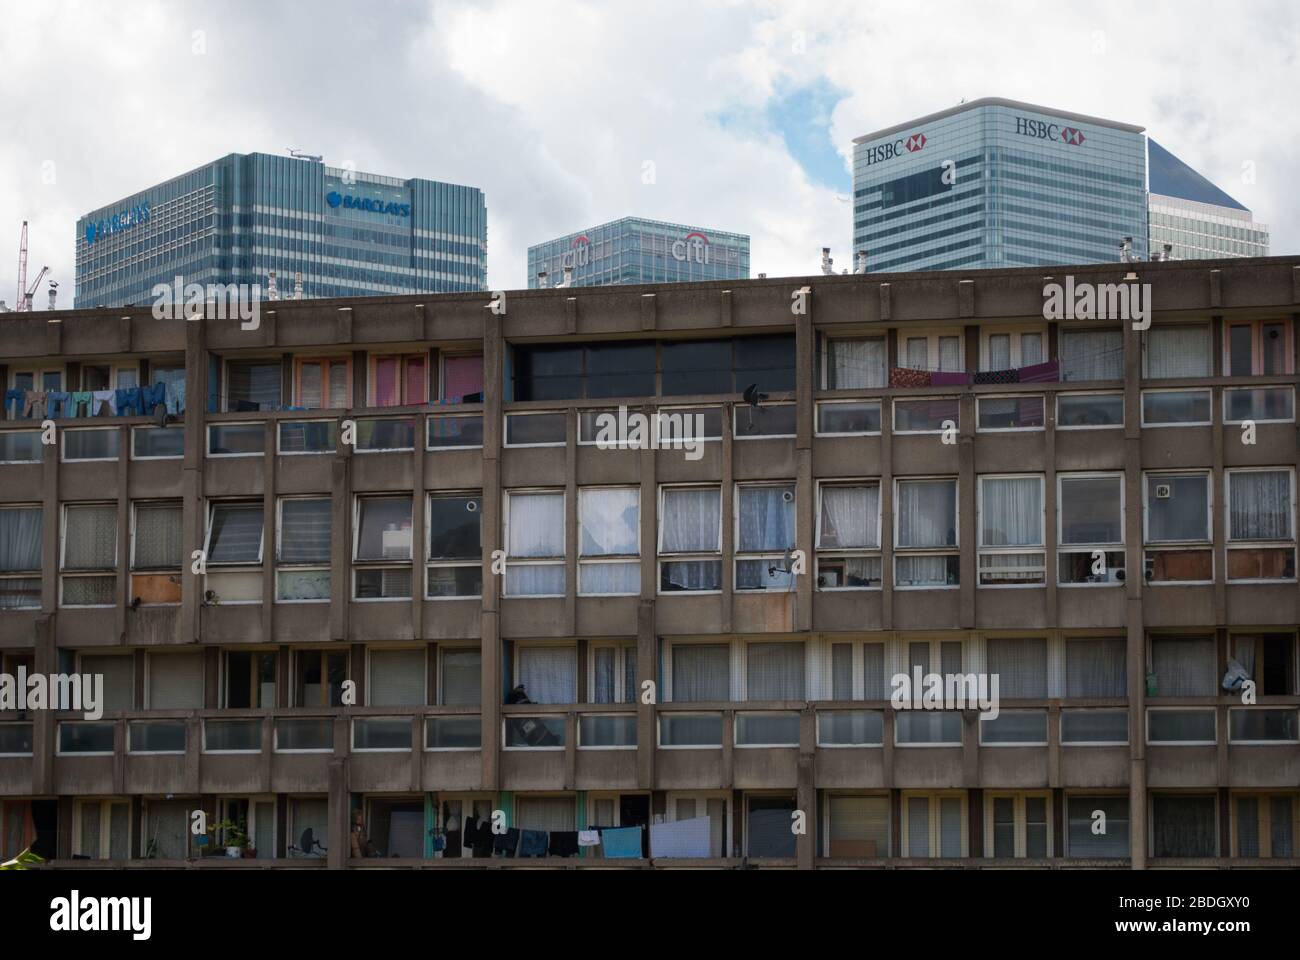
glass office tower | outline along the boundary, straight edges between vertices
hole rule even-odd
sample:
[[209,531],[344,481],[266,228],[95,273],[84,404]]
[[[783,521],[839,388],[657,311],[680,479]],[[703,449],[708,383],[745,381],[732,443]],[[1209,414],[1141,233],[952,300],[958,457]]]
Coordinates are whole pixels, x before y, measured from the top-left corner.
[[1153,140],[1149,140],[1149,202],[1150,248],[1157,253],[1168,243],[1172,259],[1209,259],[1231,257],[1268,257],[1270,235],[1267,225],[1255,222],[1251,211]]
[[1006,267],[1119,261],[1120,239],[1132,236],[1135,255],[1147,256],[1146,145],[1142,127],[996,98],[973,101],[855,139],[853,251],[866,250],[868,272]]
[[303,298],[481,290],[486,288],[486,204],[480,189],[416,178],[402,179],[331,167],[313,160],[253,153],[228,156],[89,213],[77,221],[75,307],[152,303],[155,283],[172,284],[178,275],[187,283],[239,283],[267,285],[269,272],[274,271],[280,297],[292,297],[296,272],[301,274]]
[[528,247],[528,288],[539,287],[539,274],[545,270],[550,287],[562,282],[565,266],[573,268],[572,286],[580,286],[730,279],[748,279],[750,267],[750,240],[749,236],[694,226],[628,217]]

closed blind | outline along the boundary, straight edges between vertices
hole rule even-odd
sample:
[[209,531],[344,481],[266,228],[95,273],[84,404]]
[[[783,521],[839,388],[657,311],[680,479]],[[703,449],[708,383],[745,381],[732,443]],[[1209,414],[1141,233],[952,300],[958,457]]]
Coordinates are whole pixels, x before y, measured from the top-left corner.
[[425,652],[423,648],[403,650],[375,650],[370,653],[369,704],[376,706],[413,706],[425,704]]
[[1046,668],[1046,640],[1042,638],[1017,638],[1013,639],[990,639],[987,643],[987,667],[989,674],[999,676],[999,696],[1011,698],[1041,698],[1047,695]]
[[141,570],[168,569],[179,569],[181,565],[182,549],[182,507],[180,503],[152,503],[137,505],[135,509],[134,568]]
[[177,709],[202,708],[204,704],[203,677],[203,659],[200,653],[186,654],[151,654],[149,660],[149,709]]

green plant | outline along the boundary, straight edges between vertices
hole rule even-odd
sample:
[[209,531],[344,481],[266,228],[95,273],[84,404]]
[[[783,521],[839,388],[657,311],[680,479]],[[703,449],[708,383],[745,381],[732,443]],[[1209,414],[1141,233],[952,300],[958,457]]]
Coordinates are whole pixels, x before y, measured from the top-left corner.
[[245,824],[227,819],[214,824],[209,827],[209,831],[222,838],[216,845],[242,848],[247,845],[248,839]]

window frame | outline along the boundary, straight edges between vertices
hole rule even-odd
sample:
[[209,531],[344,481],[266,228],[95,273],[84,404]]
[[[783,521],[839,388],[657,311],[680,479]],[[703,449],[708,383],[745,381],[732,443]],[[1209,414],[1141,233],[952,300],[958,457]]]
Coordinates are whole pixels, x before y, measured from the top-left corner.
[[957,395],[945,396],[917,396],[905,395],[893,397],[890,404],[891,414],[891,435],[898,436],[930,436],[941,435],[948,429],[941,426],[937,429],[917,430],[905,430],[898,427],[898,412],[900,404],[918,403],[950,402],[956,404],[956,415],[951,421],[954,425],[952,429],[961,430],[960,399]]
[[[0,503],[0,511],[15,510],[36,510],[40,518],[41,533],[38,548],[39,554],[37,567],[29,569],[0,572],[0,582],[11,580],[37,580],[41,585],[37,592],[43,592],[43,566],[45,558],[44,543],[44,532],[45,512],[43,503],[19,502]],[[19,610],[40,610],[42,605],[39,596],[34,606],[9,607],[5,609],[12,611]]]
[[[1055,525],[1057,568],[1053,575],[1053,582],[1058,587],[1071,588],[1108,588],[1121,587],[1127,582],[1126,519],[1126,501],[1127,493],[1124,473],[1120,471],[1070,471],[1056,473],[1056,520]],[[1064,484],[1072,480],[1104,480],[1119,480],[1119,527],[1120,541],[1116,544],[1081,544],[1065,542],[1063,532]],[[1112,581],[1074,583],[1062,581],[1060,573],[1060,560],[1062,556],[1086,554],[1091,558],[1095,552],[1124,554],[1125,579]]]
[[[382,643],[366,643],[365,650],[365,702],[368,708],[373,705],[382,710],[405,710],[410,709],[425,710],[431,706],[429,692],[429,643],[415,644],[404,642]],[[372,667],[372,653],[418,652],[421,657],[421,703],[416,705],[374,704],[372,686],[374,677]],[[442,664],[440,655],[437,663]]]
[[[961,830],[959,859],[969,858],[969,802],[967,792],[958,790],[902,790],[900,798],[900,811],[899,856],[904,859],[937,860],[958,858],[942,857],[942,799],[957,798],[960,804],[959,817]],[[910,799],[925,798],[928,802],[928,816],[929,850],[939,853],[918,854],[910,850]]]
[[[410,602],[414,594],[414,545],[415,533],[413,526],[415,497],[412,493],[357,493],[352,496],[352,542],[350,554],[351,586],[350,601],[356,603],[372,603]],[[362,500],[407,500],[410,506],[412,519],[411,540],[408,551],[409,556],[403,560],[358,560],[358,553],[362,531]],[[406,597],[369,597],[363,598],[358,596],[358,576],[361,572],[375,569],[383,571],[390,570],[407,570],[410,575],[410,582]]]
[[[888,388],[890,364],[888,354],[888,334],[871,335],[867,334],[824,335],[819,338],[820,375],[818,381],[820,390],[876,390]],[[884,347],[881,372],[884,381],[877,387],[829,387],[830,373],[830,345],[831,341],[879,341]]]
[[797,588],[797,577],[791,572],[789,586],[784,588],[763,589],[739,587],[739,566],[744,561],[780,561],[784,559],[784,551],[779,555],[769,551],[741,551],[740,544],[742,519],[741,514],[742,490],[757,488],[790,488],[791,498],[790,502],[794,520],[794,542],[789,549],[792,553],[798,549],[799,538],[798,505],[798,484],[796,479],[788,480],[738,481],[733,482],[733,549],[732,553],[733,571],[732,592],[737,594],[756,595],[793,594]]
[[[1169,429],[1214,426],[1214,407],[1213,390],[1208,387],[1184,387],[1182,388],[1144,388],[1140,391],[1139,400],[1140,425],[1141,429]],[[1145,399],[1149,394],[1196,393],[1207,395],[1209,401],[1207,407],[1209,420],[1165,422],[1161,423],[1147,422]]]
[[[845,398],[825,399],[816,401],[814,413],[814,436],[818,438],[827,437],[842,437],[881,436],[883,431],[884,413],[884,400],[880,397],[866,397],[862,398]],[[820,425],[821,421],[820,414],[823,408],[827,407],[872,404],[877,406],[881,427],[874,431],[832,432],[826,432],[822,430]]]
[[130,445],[129,458],[134,461],[151,461],[183,459],[185,455],[183,451],[179,454],[162,456],[144,456],[135,454],[136,444],[135,439],[138,430],[175,430],[181,433],[184,442],[183,428],[169,427],[160,428],[155,425],[145,424],[136,424],[131,427],[130,436]]
[[[349,353],[340,355],[319,355],[293,356],[293,374],[292,393],[294,404],[310,410],[327,410],[348,409],[352,408],[353,386],[353,376],[352,357]],[[314,407],[307,407],[303,401],[302,386],[303,367],[318,364],[321,368],[321,405]],[[330,367],[336,363],[343,363],[345,370],[345,401],[340,408],[328,402]]]
[[[577,508],[575,538],[575,546],[577,554],[577,581],[575,588],[577,596],[588,597],[640,596],[641,591],[639,582],[635,592],[621,593],[590,593],[582,591],[582,567],[606,564],[634,565],[640,573],[642,558],[642,502],[640,486],[611,484],[602,484],[577,487]],[[635,491],[637,507],[636,540],[636,554],[614,554],[585,557],[582,552],[582,531],[583,527],[582,508],[584,491],[611,490]]]
[[284,405],[284,383],[283,360],[280,356],[267,356],[231,357],[223,357],[221,361],[220,378],[220,412],[273,412],[259,408],[258,411],[239,411],[231,403],[238,403],[230,395],[230,363],[261,363],[269,366],[273,364],[279,367],[280,397],[276,407]]
[[330,597],[311,599],[285,599],[280,596],[279,574],[283,571],[288,573],[309,572],[325,570],[330,573],[331,593],[333,588],[332,556],[334,552],[334,529],[331,521],[331,558],[324,563],[282,563],[280,558],[283,540],[283,506],[286,501],[324,501],[332,505],[332,496],[328,494],[293,494],[277,496],[275,506],[275,598],[274,603],[291,604],[317,604],[330,602]]
[[[568,524],[564,521],[567,514],[567,489],[563,487],[519,487],[502,490],[503,503],[502,518],[502,544],[507,550],[501,586],[501,597],[511,599],[563,598],[567,596],[570,586],[567,575],[567,563],[569,539]],[[560,544],[560,554],[541,558],[512,559],[508,552],[509,543],[510,501],[512,496],[526,496],[540,494],[561,497]],[[559,566],[564,573],[564,592],[541,594],[512,594],[507,591],[509,569],[511,565],[520,566]]]
[[[1188,379],[1202,379],[1214,377],[1213,334],[1211,321],[1190,319],[1153,324],[1143,331],[1138,343],[1141,354],[1141,381],[1149,380],[1154,381]],[[1150,334],[1154,331],[1180,329],[1195,329],[1204,333],[1207,352],[1205,358],[1205,372],[1201,374],[1182,375],[1174,377],[1153,376],[1150,372],[1149,355]]]
[[[1266,466],[1228,467],[1224,466],[1223,473],[1224,546],[1225,578],[1229,583],[1281,583],[1296,582],[1297,576],[1278,578],[1231,578],[1231,565],[1228,560],[1231,550],[1290,550],[1292,554],[1292,566],[1295,566],[1297,503],[1295,466]],[[1290,540],[1258,540],[1233,537],[1231,506],[1231,485],[1233,476],[1246,473],[1282,473],[1288,477],[1289,508],[1288,523],[1291,534]]]
[[[1021,433],[1042,432],[1046,430],[1047,415],[1046,398],[1045,394],[1025,393],[1016,394],[977,394],[976,399],[976,433]],[[1017,427],[985,427],[981,425],[981,405],[987,400],[1009,400],[1016,400],[1037,399],[1041,401],[1041,406],[1043,423],[1039,426]]]
[[[900,585],[898,581],[898,561],[900,557],[923,556],[961,557],[961,513],[960,480],[959,476],[931,476],[893,477],[894,485],[892,507],[893,518],[892,547],[893,559],[892,590],[925,590],[938,589],[949,590],[960,589],[960,572],[956,584]],[[919,548],[900,546],[899,532],[901,499],[898,494],[903,483],[942,481],[951,483],[954,506],[954,544],[940,548],[929,547]]]
[[[429,573],[435,569],[470,568],[477,567],[482,569],[482,491],[446,490],[427,490],[425,494],[423,553],[423,599],[427,601],[455,601],[471,599],[482,599],[482,583],[478,592],[472,595],[432,596],[429,592]],[[480,507],[475,511],[479,516],[479,558],[471,560],[436,559],[430,556],[432,549],[433,518],[430,506],[434,499],[459,499],[461,498],[476,500]]]
[[[83,463],[92,462],[109,463],[118,461],[121,456],[121,430],[118,426],[101,427],[88,427],[66,428],[60,431],[59,442],[59,453],[60,461],[64,463]],[[66,438],[70,433],[90,433],[92,432],[111,434],[117,437],[118,451],[113,457],[67,457]]]
[[[658,484],[656,511],[656,596],[689,595],[693,596],[721,594],[725,585],[723,575],[725,569],[723,562],[723,528],[725,509],[723,485],[719,483],[682,483]],[[718,498],[717,550],[708,552],[672,553],[664,552],[665,491],[672,489],[686,489],[703,488],[717,491]],[[665,562],[689,562],[694,561],[716,561],[719,566],[719,586],[717,590],[695,590],[667,591],[663,589],[663,566]]]
[[[984,857],[988,859],[1030,859],[1027,851],[1028,841],[1027,799],[1039,799],[1044,801],[1044,821],[1046,829],[1044,859],[1053,859],[1054,821],[1051,792],[1037,791],[991,790],[984,793]],[[998,799],[1011,799],[1013,803],[1013,853],[1011,857],[998,857],[995,852],[996,848],[994,801]]]
[[[1231,332],[1233,327],[1248,327],[1251,331],[1251,377],[1271,376],[1290,377],[1295,374],[1294,357],[1294,326],[1291,317],[1273,317],[1244,320],[1225,319],[1222,325],[1222,376],[1232,378]],[[1283,371],[1273,374],[1264,374],[1264,346],[1263,327],[1271,324],[1282,324],[1283,328]]]
[[[531,410],[509,411],[502,414],[502,449],[522,449],[561,448],[566,447],[569,416],[569,412],[565,410]],[[552,441],[540,443],[512,443],[508,441],[510,421],[512,417],[524,418],[537,416],[562,416],[565,421],[566,440]]]
[[[1217,552],[1213,546],[1213,519],[1215,510],[1213,472],[1209,467],[1177,470],[1143,471],[1141,477],[1142,501],[1142,545],[1144,561],[1143,587],[1153,587],[1203,585],[1215,582],[1217,572]],[[1185,477],[1194,475],[1204,477],[1206,486],[1206,539],[1151,542],[1149,535],[1150,503],[1149,479],[1163,477]],[[1145,576],[1146,555],[1152,552],[1169,551],[1194,551],[1206,551],[1210,557],[1209,578],[1198,580],[1156,580]]]
[[[883,552],[881,543],[883,536],[883,486],[880,477],[872,478],[821,478],[816,480],[814,495],[814,526],[813,531],[815,564],[814,575],[814,587],[816,591],[829,593],[871,591],[883,590]],[[875,529],[876,547],[825,549],[821,546],[823,491],[825,487],[867,487],[875,485],[877,492],[877,509],[875,513]],[[820,584],[821,573],[820,569],[823,558],[828,560],[849,559],[877,559],[880,563],[880,577],[876,585],[827,587]]]
[[[1290,424],[1296,422],[1295,393],[1294,386],[1287,384],[1264,384],[1256,386],[1239,386],[1225,385],[1221,392],[1221,410],[1222,422],[1224,426],[1239,425],[1249,422],[1256,424]],[[1237,392],[1258,391],[1273,390],[1286,391],[1290,396],[1292,411],[1292,416],[1283,418],[1234,418],[1229,411],[1229,394]]]
[[[265,529],[266,521],[263,501],[244,498],[215,498],[207,500],[206,520],[203,543],[203,554],[205,567],[213,565],[223,568],[228,568],[233,572],[237,570],[251,570],[262,566],[265,559]],[[210,545],[214,515],[218,508],[237,505],[258,506],[263,508],[263,512],[258,552],[257,562],[247,561],[211,561],[210,556]]]
[[1031,364],[1024,363],[1024,353],[1022,339],[1025,334],[1036,334],[1041,337],[1042,359],[1038,363],[1046,363],[1050,360],[1048,324],[1017,325],[1006,327],[980,327],[979,362],[979,372],[997,372],[991,365],[990,339],[996,335],[1010,335],[1009,353],[1011,366],[1005,369],[1020,369]]
[[[250,421],[240,420],[209,422],[205,424],[205,442],[203,455],[205,459],[227,459],[265,457],[266,453],[265,442],[265,433],[266,421],[254,420]],[[256,426],[263,430],[263,446],[261,450],[250,452],[218,453],[212,452],[212,444],[213,430],[225,427],[243,426],[247,427]],[[277,428],[276,444],[278,448],[278,426]]]
[[[1048,581],[1046,563],[1047,550],[1046,527],[1046,496],[1045,475],[1036,473],[1020,474],[977,474],[976,532],[977,552],[977,589],[1037,588],[1045,587]],[[983,543],[984,527],[982,521],[985,513],[984,492],[985,482],[989,480],[1019,480],[1038,479],[1040,504],[1039,519],[1039,544],[1031,547],[991,546]],[[983,583],[984,569],[978,559],[987,556],[1002,556],[1006,555],[1042,556],[1042,581],[1029,583]]]
[[[916,330],[901,328],[896,331],[895,362],[892,367],[902,369],[919,369],[910,367],[904,362],[907,356],[907,344],[910,340],[925,339],[927,343],[927,367],[921,368],[929,372],[966,373],[966,341],[964,327],[956,327],[947,329],[931,328]],[[941,340],[950,338],[958,339],[960,365],[955,371],[940,370]]]
[[[58,575],[58,607],[73,609],[104,609],[118,606],[118,599],[106,604],[69,604],[64,601],[65,580],[71,578],[113,579],[115,594],[120,588],[118,581],[118,569],[121,559],[120,527],[121,521],[118,509],[118,501],[82,501],[60,502],[59,552]],[[114,543],[114,561],[111,568],[97,568],[87,571],[68,571],[66,564],[66,554],[69,511],[80,507],[101,507],[112,506],[115,516]]]
[[[429,404],[430,368],[428,351],[402,352],[381,352],[369,352],[367,356],[366,407],[374,409],[382,409],[393,407],[427,406]],[[379,404],[377,397],[377,384],[376,371],[379,360],[398,360],[398,402],[393,404]],[[422,364],[424,376],[425,397],[413,401],[409,396],[409,385],[407,379],[407,362],[418,358]]]
[[[1062,391],[1054,394],[1055,400],[1054,406],[1055,414],[1054,431],[1083,431],[1124,429],[1127,414],[1123,391]],[[1061,418],[1060,401],[1064,398],[1078,397],[1080,396],[1094,396],[1119,397],[1121,406],[1121,421],[1117,424],[1075,425],[1061,425]]]
[[632,700],[626,698],[626,691],[621,683],[614,683],[614,699],[607,702],[593,700],[596,687],[596,650],[612,649],[614,657],[614,678],[626,677],[626,670],[630,651],[632,662],[636,661],[637,647],[636,642],[623,642],[599,640],[589,642],[586,660],[587,688],[587,703],[602,705],[636,703],[639,689],[634,672],[633,681]]

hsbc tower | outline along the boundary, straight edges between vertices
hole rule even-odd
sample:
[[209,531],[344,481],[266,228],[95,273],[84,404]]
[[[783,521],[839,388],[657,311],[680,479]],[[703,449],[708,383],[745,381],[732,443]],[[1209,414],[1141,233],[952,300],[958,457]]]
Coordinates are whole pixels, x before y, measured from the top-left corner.
[[857,138],[854,142],[853,250],[867,250],[867,269],[872,272],[1075,264],[1118,261],[1120,239],[1132,236],[1135,255],[1147,257],[1146,143],[1142,127],[997,98],[980,99]]

